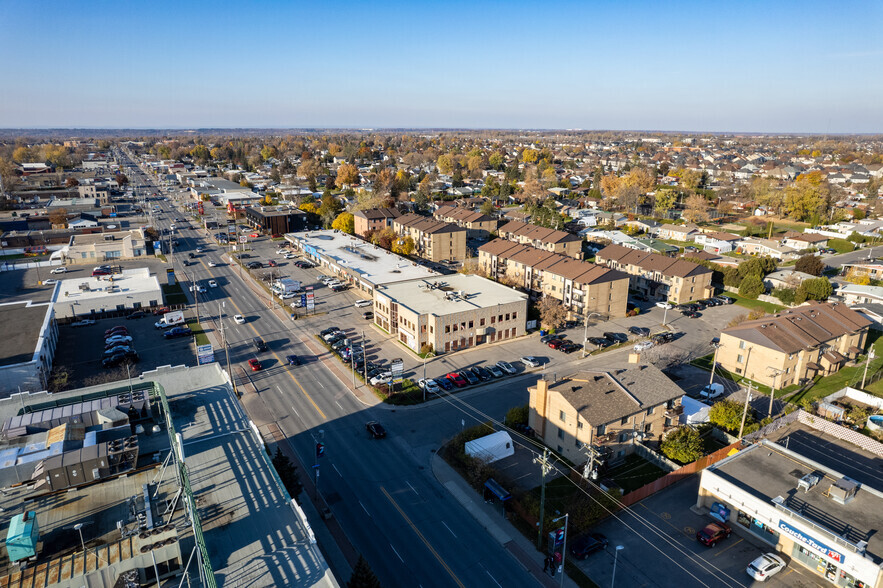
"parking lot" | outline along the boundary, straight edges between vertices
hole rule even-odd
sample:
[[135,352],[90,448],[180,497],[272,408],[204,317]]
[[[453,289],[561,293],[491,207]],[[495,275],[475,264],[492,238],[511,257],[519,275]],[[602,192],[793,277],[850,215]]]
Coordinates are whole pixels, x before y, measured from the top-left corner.
[[196,365],[195,348],[192,338],[186,337],[168,340],[164,339],[162,331],[154,327],[154,322],[160,318],[149,315],[143,318],[130,320],[114,319],[97,320],[94,325],[82,327],[63,325],[59,326],[59,343],[54,364],[56,368],[63,366],[67,368],[71,374],[70,387],[76,387],[93,384],[108,378],[114,380],[127,377],[125,364],[115,368],[105,369],[101,364],[105,348],[104,332],[118,325],[125,326],[132,339],[131,345],[137,352],[140,358],[139,362],[131,366],[130,370],[132,377],[161,365]]
[[[609,517],[592,531],[604,534],[610,542],[605,550],[594,554],[577,564],[600,586],[611,586],[616,546],[623,546],[616,557],[616,585],[635,587],[666,587],[675,585],[681,588],[704,586],[752,586],[756,582],[746,574],[747,565],[762,553],[774,551],[773,546],[763,544],[748,531],[734,524],[731,536],[712,548],[700,544],[695,538],[696,532],[714,520],[706,514],[694,512],[691,508],[695,505],[699,483],[697,475],[656,494],[614,517]],[[787,568],[765,582],[768,587],[814,587],[824,585],[818,578],[780,554],[788,563]]]

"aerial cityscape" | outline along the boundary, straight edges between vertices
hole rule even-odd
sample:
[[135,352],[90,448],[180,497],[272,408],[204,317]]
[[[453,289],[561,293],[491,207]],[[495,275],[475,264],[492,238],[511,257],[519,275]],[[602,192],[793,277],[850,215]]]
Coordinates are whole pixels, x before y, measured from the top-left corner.
[[270,587],[745,587],[749,586],[883,588],[883,91],[881,35],[883,4],[761,3],[436,3],[150,3],[4,3],[1,28],[9,60],[0,117],[0,499],[0,588]]

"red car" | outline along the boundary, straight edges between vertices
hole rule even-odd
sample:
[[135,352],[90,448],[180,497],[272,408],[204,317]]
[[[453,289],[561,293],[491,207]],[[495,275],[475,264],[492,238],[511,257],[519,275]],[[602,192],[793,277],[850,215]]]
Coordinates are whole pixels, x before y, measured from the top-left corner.
[[462,388],[468,385],[467,381],[458,373],[448,373],[445,377],[449,379],[457,388]]
[[548,342],[548,347],[555,350],[559,349],[564,343],[564,341],[560,339],[552,339],[552,340]]
[[107,338],[116,335],[128,335],[128,331],[126,327],[122,326],[116,326],[112,328],[107,330],[106,330],[104,334],[105,338]]
[[717,543],[730,536],[731,532],[731,528],[725,523],[719,522],[715,522],[709,524],[697,533],[696,537],[699,542],[710,547],[714,547]]
[[253,233],[249,235],[251,236],[249,237],[254,238],[258,238],[259,236],[259,234],[257,233]]
[[277,265],[277,264],[274,260],[270,260],[266,263],[271,267],[276,267]]
[[159,315],[164,314],[171,311],[172,310],[168,307],[162,307],[155,309],[153,312],[154,315]]
[[252,371],[258,371],[262,369],[262,366],[259,360],[255,359],[249,359],[248,362],[249,366],[250,366]]

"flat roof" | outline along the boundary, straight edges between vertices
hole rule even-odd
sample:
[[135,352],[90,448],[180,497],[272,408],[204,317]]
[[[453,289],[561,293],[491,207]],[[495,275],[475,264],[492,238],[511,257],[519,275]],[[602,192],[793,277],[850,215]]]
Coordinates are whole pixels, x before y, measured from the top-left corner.
[[[143,239],[144,235],[142,229],[126,229],[128,230],[113,231],[98,233],[78,234],[74,234],[72,244],[75,246],[110,243],[123,240],[129,238]],[[105,238],[109,236],[114,236],[113,241]]]
[[438,316],[463,312],[467,310],[486,308],[502,304],[527,301],[528,295],[483,277],[460,273],[395,283],[379,287],[378,292],[393,299],[399,304],[419,314],[433,314]]
[[26,301],[0,303],[0,323],[4,328],[4,333],[0,340],[0,366],[8,366],[31,361],[37,349],[38,342],[47,313],[51,312],[52,306],[48,302],[34,303]]
[[337,268],[374,286],[422,278],[430,278],[439,274],[430,269],[351,235],[334,230],[320,230],[285,234],[285,239],[300,246],[309,253],[320,257]]
[[279,205],[277,206],[250,206],[246,208],[246,212],[251,212],[264,217],[287,216],[291,215],[306,216],[306,212],[294,207]]
[[156,275],[152,275],[149,268],[124,269],[121,274],[115,274],[107,276],[88,276],[80,278],[63,279],[59,281],[59,292],[56,300],[58,304],[107,298],[109,294],[121,294],[139,292],[162,291]]
[[[709,467],[708,471],[735,485],[743,491],[771,505],[775,497],[782,497],[784,506],[798,519],[802,518],[815,525],[854,544],[867,540],[867,553],[878,564],[883,562],[883,537],[878,532],[883,511],[883,495],[867,486],[860,488],[852,501],[844,505],[824,496],[833,483],[842,478],[841,472],[766,440],[738,453],[730,458]],[[808,491],[797,489],[799,480],[807,474],[822,475],[822,480]]]

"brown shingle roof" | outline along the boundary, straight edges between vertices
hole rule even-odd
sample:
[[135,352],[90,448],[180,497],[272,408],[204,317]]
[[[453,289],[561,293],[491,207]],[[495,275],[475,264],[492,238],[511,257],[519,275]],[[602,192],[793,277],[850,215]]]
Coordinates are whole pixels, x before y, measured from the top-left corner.
[[518,221],[511,221],[503,225],[499,230],[500,233],[511,233],[517,236],[554,244],[581,240],[581,238],[577,235],[562,231],[543,227]]
[[409,213],[398,217],[394,222],[402,226],[413,228],[427,234],[443,233],[463,231],[466,230],[454,224],[436,220],[413,213]]
[[495,220],[491,216],[485,215],[479,212],[460,207],[450,206],[440,206],[433,215],[439,219],[451,219],[456,222],[470,223],[491,221]]
[[375,209],[360,210],[353,212],[354,216],[357,216],[371,220],[389,219],[390,218],[394,219],[400,217],[401,213],[395,208],[373,208]]
[[531,267],[537,270],[556,275],[580,284],[602,283],[622,279],[628,279],[627,275],[619,271],[611,269],[605,266],[579,260],[557,253],[542,250],[531,246],[514,243],[498,238],[480,247],[479,251]]
[[609,260],[616,261],[624,265],[633,265],[647,271],[658,272],[666,276],[679,277],[683,278],[712,272],[712,270],[688,261],[645,252],[617,245],[609,245],[596,254],[596,259],[605,262]]

